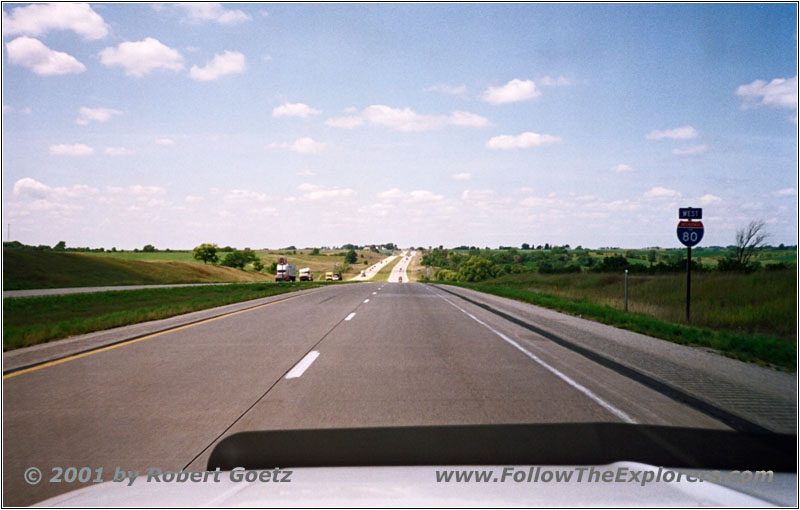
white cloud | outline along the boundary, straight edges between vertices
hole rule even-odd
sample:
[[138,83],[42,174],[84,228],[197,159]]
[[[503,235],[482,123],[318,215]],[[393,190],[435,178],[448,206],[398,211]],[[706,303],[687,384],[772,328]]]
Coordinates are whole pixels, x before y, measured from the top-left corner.
[[456,126],[479,127],[487,126],[489,123],[487,119],[481,116],[469,112],[455,111],[447,119],[445,123]]
[[[98,190],[89,186],[80,184],[69,187],[59,187],[53,188],[31,178],[23,178],[14,183],[13,195],[32,200],[55,200],[78,199],[97,194]],[[52,208],[40,204],[39,208],[45,209]]]
[[461,199],[465,201],[481,202],[485,202],[490,200],[494,198],[496,194],[494,190],[486,189],[481,190],[466,190],[462,192]]
[[486,144],[486,148],[505,150],[526,148],[533,147],[560,142],[562,138],[546,134],[541,134],[530,132],[526,132],[516,136],[512,135],[503,135],[492,137]]
[[378,198],[382,200],[393,201],[397,201],[409,203],[438,202],[445,198],[443,196],[432,192],[428,190],[415,190],[410,192],[406,192],[396,188],[391,188],[393,189],[378,193]]
[[359,115],[329,119],[326,121],[326,125],[343,128],[354,128],[367,123],[373,125],[386,127],[405,132],[418,132],[441,128],[451,125],[465,127],[482,127],[489,124],[488,119],[469,112],[455,111],[448,115],[426,115],[420,114],[407,107],[402,109],[394,108],[384,105],[371,105],[363,110]]
[[109,147],[104,150],[104,154],[111,156],[124,156],[136,154],[134,151],[123,147]]
[[348,129],[352,129],[363,125],[365,121],[362,117],[358,116],[350,116],[346,117],[331,118],[325,121],[325,124],[331,127],[334,127]]
[[553,78],[549,76],[545,76],[545,77],[537,81],[542,85],[547,86],[566,86],[572,84],[566,77],[560,76],[557,78]]
[[316,173],[310,170],[304,170],[296,173],[297,176],[304,177],[309,177],[314,176],[317,174]]
[[270,200],[270,198],[266,193],[247,190],[234,189],[227,193],[224,197],[225,200],[236,202],[266,202]]
[[348,198],[353,196],[356,194],[354,190],[350,188],[340,188],[336,187],[327,189],[317,185],[305,183],[298,186],[297,190],[305,192],[301,198],[314,201],[319,200],[328,200],[340,198]]
[[136,185],[132,185],[127,187],[107,186],[106,190],[110,193],[119,195],[120,194],[138,197],[150,197],[153,195],[157,195],[167,193],[164,188],[157,186]]
[[274,117],[294,117],[307,118],[311,116],[320,114],[321,111],[314,109],[303,103],[286,103],[286,104],[273,108],[272,115]]
[[466,93],[466,85],[455,86],[451,86],[444,84],[438,84],[433,86],[432,86],[425,89],[426,92],[438,92],[453,95],[462,95]]
[[180,6],[186,10],[189,20],[197,22],[204,21],[213,21],[227,25],[239,23],[250,20],[250,16],[240,10],[234,10],[226,9],[219,3],[214,3],[198,2],[196,3],[181,3]]
[[672,152],[673,154],[683,156],[687,156],[698,155],[707,152],[710,148],[708,145],[702,144],[701,145],[687,146],[673,149]]
[[619,164],[612,168],[613,171],[618,172],[631,172],[635,170],[634,168],[628,165],[624,164]]
[[570,205],[568,202],[550,197],[546,198],[542,197],[529,197],[520,201],[519,204],[525,207],[554,209],[562,210]]
[[502,104],[523,101],[533,99],[539,96],[540,92],[538,91],[534,82],[529,80],[525,80],[513,79],[505,85],[497,87],[490,87],[482,94],[481,99],[492,104]]
[[175,145],[175,141],[169,138],[160,138],[155,141],[156,144],[164,146],[168,146]]
[[798,78],[796,76],[791,78],[778,78],[774,79],[768,83],[763,80],[756,80],[749,84],[739,86],[735,94],[743,98],[742,109],[764,106],[766,107],[777,108],[796,109],[798,105]]
[[427,190],[414,190],[409,193],[409,198],[411,202],[434,202],[442,200],[444,197],[440,195]]
[[480,116],[467,112],[456,111],[449,116],[435,116],[418,114],[409,108],[398,109],[383,105],[371,105],[362,112],[364,119],[371,124],[378,125],[405,132],[424,131],[443,127],[449,125],[480,127],[488,124],[488,120]]
[[26,115],[30,115],[32,113],[32,109],[29,107],[19,108],[15,108],[9,105],[3,104],[2,107],[2,114],[11,113],[18,113]]
[[222,54],[218,54],[209,62],[204,67],[192,66],[189,73],[190,78],[200,81],[207,81],[214,80],[224,75],[244,72],[246,66],[245,61],[245,57],[242,53],[230,51],[226,51]]
[[296,140],[291,143],[269,143],[268,148],[284,149],[300,153],[318,153],[324,150],[328,144],[322,142],[318,142],[309,137],[305,137]]
[[104,37],[109,33],[109,28],[100,15],[95,12],[90,5],[83,3],[58,3],[36,4],[13,8],[10,15],[2,12],[2,29],[3,35],[14,35],[18,34],[34,36],[40,36],[51,30],[71,30],[87,39],[99,39]]
[[470,173],[456,173],[458,174],[453,174],[452,177],[455,180],[461,181],[470,180],[472,176],[472,174]]
[[84,144],[59,144],[57,145],[50,145],[49,150],[50,154],[66,156],[86,156],[94,153],[94,149]]
[[642,195],[646,198],[676,198],[682,195],[681,193],[675,190],[670,189],[662,187],[654,187],[649,190]]
[[86,70],[85,65],[78,61],[75,57],[63,52],[52,50],[38,40],[30,37],[22,36],[8,42],[6,46],[10,62],[30,69],[35,73],[41,75],[57,75],[81,73]]
[[696,138],[698,135],[697,131],[691,126],[685,126],[669,130],[656,130],[652,131],[646,135],[646,139],[655,140],[668,139],[683,140]]
[[702,196],[701,196],[699,200],[700,204],[703,205],[708,205],[722,202],[722,199],[718,196],[711,194],[706,194]]
[[13,194],[18,196],[21,195],[36,198],[44,197],[51,189],[51,188],[31,178],[24,178],[17,181],[14,185]]
[[781,197],[786,196],[796,196],[797,194],[797,189],[795,188],[786,188],[773,192],[772,195],[775,196]]
[[106,122],[114,115],[120,115],[123,113],[119,110],[104,108],[96,108],[80,107],[78,117],[75,121],[76,124],[83,125],[87,125],[90,121],[101,122]]
[[176,71],[184,68],[182,55],[176,50],[168,47],[156,39],[148,37],[141,41],[133,42],[128,41],[120,44],[115,48],[111,47],[106,48],[100,52],[101,63],[109,67],[114,66],[119,66],[123,67],[127,76],[141,77],[157,69],[164,69]]

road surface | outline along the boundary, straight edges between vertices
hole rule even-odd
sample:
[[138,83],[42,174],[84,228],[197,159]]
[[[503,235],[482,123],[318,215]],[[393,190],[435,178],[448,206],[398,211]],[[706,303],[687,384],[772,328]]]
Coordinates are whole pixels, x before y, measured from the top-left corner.
[[[498,423],[619,422],[726,428],[732,423],[652,388],[645,379],[636,379],[559,343],[558,338],[594,345],[598,352],[664,378],[680,390],[701,397],[730,388],[724,398],[711,398],[712,406],[736,406],[734,397],[762,408],[739,407],[732,411],[773,430],[795,429],[796,375],[774,372],[706,352],[672,344],[507,300],[442,285],[368,283],[317,288],[270,304],[136,339],[3,376],[3,494],[5,506],[28,505],[79,487],[80,483],[25,483],[23,476],[28,467],[39,467],[47,477],[55,466],[102,468],[108,476],[116,470],[203,469],[213,446],[222,438],[239,431],[289,428]],[[683,385],[697,379],[697,389]],[[666,366],[671,373],[655,373]]]
[[396,255],[392,255],[369,267],[368,269],[364,270],[365,274],[364,276],[358,275],[350,279],[353,281],[366,281],[371,279],[382,269],[388,264],[398,257]]
[[412,251],[409,255],[408,251],[404,251],[401,255],[401,259],[391,271],[388,281],[394,283],[401,282],[405,283],[408,282],[407,268],[411,260],[415,255],[417,251]]

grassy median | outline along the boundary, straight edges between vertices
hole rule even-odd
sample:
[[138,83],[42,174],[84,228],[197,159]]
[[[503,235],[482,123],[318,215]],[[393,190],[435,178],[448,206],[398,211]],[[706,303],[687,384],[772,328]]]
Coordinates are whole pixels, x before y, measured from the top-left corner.
[[3,350],[7,351],[80,334],[164,318],[204,309],[326,285],[318,282],[294,282],[290,283],[258,283],[134,290],[19,298],[4,298],[3,303]]

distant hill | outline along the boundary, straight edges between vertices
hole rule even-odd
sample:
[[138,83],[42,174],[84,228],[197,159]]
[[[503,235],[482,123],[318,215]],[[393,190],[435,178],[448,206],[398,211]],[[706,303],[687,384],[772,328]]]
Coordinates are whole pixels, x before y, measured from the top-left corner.
[[3,249],[3,290],[121,285],[184,283],[205,283],[259,281],[270,281],[274,278],[269,275],[198,263],[171,261],[146,261],[125,260],[109,257],[101,257],[78,253],[12,249]]

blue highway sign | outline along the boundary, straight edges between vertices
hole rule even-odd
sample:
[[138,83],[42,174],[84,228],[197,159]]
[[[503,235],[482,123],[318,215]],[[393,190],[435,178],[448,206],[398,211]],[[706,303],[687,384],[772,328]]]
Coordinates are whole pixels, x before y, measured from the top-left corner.
[[695,246],[703,239],[704,227],[702,221],[680,221],[677,227],[677,235],[679,240],[684,246],[691,247]]

